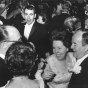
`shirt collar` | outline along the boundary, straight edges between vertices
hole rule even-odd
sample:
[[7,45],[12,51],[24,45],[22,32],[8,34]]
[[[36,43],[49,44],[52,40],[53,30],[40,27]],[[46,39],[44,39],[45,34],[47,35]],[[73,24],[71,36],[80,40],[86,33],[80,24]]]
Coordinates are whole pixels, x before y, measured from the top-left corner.
[[0,56],[3,60],[5,57],[5,55],[0,53]]
[[77,60],[76,64],[79,65],[86,59],[87,56],[88,58],[88,54],[82,57],[82,58]]
[[29,25],[27,22],[25,26],[32,26],[34,24],[35,20]]

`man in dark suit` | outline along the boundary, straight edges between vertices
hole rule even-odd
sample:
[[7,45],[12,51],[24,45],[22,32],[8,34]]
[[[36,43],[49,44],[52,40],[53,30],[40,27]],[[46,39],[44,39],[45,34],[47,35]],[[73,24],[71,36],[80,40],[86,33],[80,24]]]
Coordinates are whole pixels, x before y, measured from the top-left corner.
[[16,41],[18,41],[21,37],[20,33],[19,32],[15,27],[7,25],[8,26],[1,26],[0,29],[0,87],[4,86],[8,81],[9,80],[13,77],[9,70],[8,70],[6,65],[5,64],[5,60],[4,60],[6,52],[10,45]]
[[68,87],[69,88],[88,88],[88,67],[87,69],[88,65],[88,32],[86,31],[82,31],[82,29],[79,30],[73,35],[72,40],[72,44],[71,49],[72,47],[74,54],[73,52],[74,57],[78,60],[77,61],[73,69],[72,68],[73,73],[69,84]]
[[67,4],[65,2],[61,1],[58,2],[57,0],[56,6],[57,8],[56,9],[56,13],[59,13],[57,14],[53,17],[51,22],[48,27],[48,30],[51,35],[52,31],[56,29],[57,27],[60,31],[60,28],[62,28],[64,24],[65,19],[70,16],[69,11],[69,6],[67,6]]
[[[25,20],[20,22],[18,21],[20,20],[16,20],[14,24],[15,28],[16,26],[17,28],[21,34],[22,36],[23,41],[25,42],[28,41],[26,42],[30,42],[34,43],[35,46],[38,54],[39,58],[45,58],[45,54],[47,51],[48,46],[47,48],[48,43],[47,45],[48,39],[47,41],[48,36],[48,32],[45,25],[40,24],[35,20],[36,16],[35,6],[31,4],[31,5],[25,7],[23,11],[23,15],[22,15]],[[20,19],[18,17],[15,19]]]

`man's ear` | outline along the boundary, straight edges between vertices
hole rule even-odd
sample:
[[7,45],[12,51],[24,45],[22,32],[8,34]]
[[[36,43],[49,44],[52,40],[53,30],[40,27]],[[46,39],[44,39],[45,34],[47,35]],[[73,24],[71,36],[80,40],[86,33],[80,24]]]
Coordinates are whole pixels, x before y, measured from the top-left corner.
[[2,46],[4,50],[7,50],[10,46],[10,42],[6,42],[2,43],[3,45]]
[[36,19],[36,15],[35,13],[35,17]]
[[88,45],[85,45],[85,51],[87,51],[88,53]]
[[69,50],[67,47],[67,52]]

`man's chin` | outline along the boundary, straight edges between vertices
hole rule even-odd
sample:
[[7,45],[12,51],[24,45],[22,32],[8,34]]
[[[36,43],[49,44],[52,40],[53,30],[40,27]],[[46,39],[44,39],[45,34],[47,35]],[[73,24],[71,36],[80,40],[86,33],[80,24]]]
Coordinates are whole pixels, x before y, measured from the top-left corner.
[[28,25],[32,24],[32,22],[28,22],[27,21]]
[[77,56],[75,52],[74,51],[73,55],[76,59],[77,57]]

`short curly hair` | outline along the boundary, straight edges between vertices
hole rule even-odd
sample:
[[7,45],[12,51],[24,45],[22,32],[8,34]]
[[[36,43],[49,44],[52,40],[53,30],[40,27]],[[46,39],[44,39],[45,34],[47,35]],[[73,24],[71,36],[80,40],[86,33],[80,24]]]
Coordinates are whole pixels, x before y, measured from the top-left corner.
[[64,32],[63,28],[61,28],[62,30],[58,31],[58,29],[56,29],[51,33],[50,37],[50,41],[53,42],[54,40],[59,41],[61,41],[64,45],[66,48],[70,48],[71,44],[71,42],[69,38],[69,36],[65,30]]
[[35,55],[36,57],[35,52],[36,52],[34,46],[30,43],[16,42],[15,43],[14,42],[8,50],[7,50],[5,58],[5,62],[7,66],[7,67],[12,73],[12,74],[17,76],[20,75],[28,75],[32,69],[33,65],[35,61]]
[[[77,17],[73,16],[69,16],[71,17],[66,18],[64,22],[64,26],[70,29],[68,30],[71,32],[72,31],[76,31],[80,26],[81,28],[81,20]],[[78,23],[80,23],[79,27],[78,24]]]

